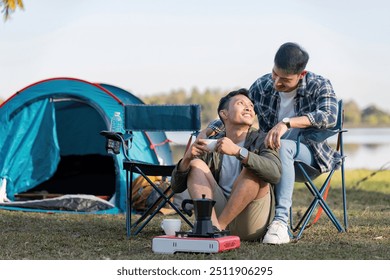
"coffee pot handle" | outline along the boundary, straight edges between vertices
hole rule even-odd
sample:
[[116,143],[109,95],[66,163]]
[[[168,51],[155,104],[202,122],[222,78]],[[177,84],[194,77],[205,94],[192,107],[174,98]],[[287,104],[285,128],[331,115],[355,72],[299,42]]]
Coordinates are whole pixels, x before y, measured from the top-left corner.
[[187,215],[191,217],[192,215],[192,211],[186,208],[185,209],[186,204],[192,204],[193,206],[193,203],[194,205],[193,200],[189,199],[184,199],[182,202],[181,207],[182,209]]

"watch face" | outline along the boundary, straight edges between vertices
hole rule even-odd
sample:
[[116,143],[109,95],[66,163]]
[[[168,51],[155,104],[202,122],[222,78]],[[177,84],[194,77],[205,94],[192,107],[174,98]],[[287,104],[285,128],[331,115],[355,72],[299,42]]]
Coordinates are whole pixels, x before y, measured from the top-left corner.
[[240,151],[240,158],[241,160],[245,159],[248,155],[248,150],[245,148],[241,148]]

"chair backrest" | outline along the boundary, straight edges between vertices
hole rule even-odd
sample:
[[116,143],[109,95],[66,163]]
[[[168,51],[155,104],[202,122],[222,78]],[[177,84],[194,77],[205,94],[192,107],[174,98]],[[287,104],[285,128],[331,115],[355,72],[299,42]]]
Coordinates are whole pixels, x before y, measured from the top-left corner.
[[344,118],[344,111],[343,100],[339,100],[338,103],[338,112],[337,121],[336,125],[334,129],[341,130],[343,128]]
[[125,114],[124,129],[130,131],[199,131],[201,127],[201,117],[200,115],[201,109],[199,104],[175,105],[157,105],[135,104],[125,105]]
[[[343,131],[344,113],[343,105],[343,101],[339,99],[338,104],[338,112],[336,125],[333,128],[324,130],[314,129],[306,129],[302,131],[302,135],[307,139],[317,142],[321,142],[337,134],[339,137],[336,144],[337,148],[335,149],[339,150],[342,144],[340,140],[340,136]],[[307,182],[308,178],[313,179],[317,178],[322,173],[318,169],[306,164],[301,161],[296,161],[295,165],[295,176],[296,174],[295,182]],[[302,172],[300,168],[298,167],[297,162],[305,169],[306,177]],[[343,156],[343,151],[341,151],[341,156]]]

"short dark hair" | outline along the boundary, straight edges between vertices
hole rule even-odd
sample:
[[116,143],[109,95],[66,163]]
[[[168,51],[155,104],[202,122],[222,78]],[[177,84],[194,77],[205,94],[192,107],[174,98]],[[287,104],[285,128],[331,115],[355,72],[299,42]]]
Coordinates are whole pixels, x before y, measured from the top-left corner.
[[280,47],[275,56],[274,61],[275,66],[281,70],[282,70],[288,74],[300,74],[306,67],[309,57],[308,53],[301,47],[297,43],[287,42]]
[[[229,92],[228,94],[220,99],[219,104],[217,111],[218,115],[221,110],[227,109],[229,105],[229,100],[230,102],[231,98],[237,95],[243,95],[250,99],[253,104],[253,100],[249,97],[249,92],[247,89],[243,88],[240,89],[237,89],[239,90]],[[221,120],[223,119],[221,118],[220,118]]]

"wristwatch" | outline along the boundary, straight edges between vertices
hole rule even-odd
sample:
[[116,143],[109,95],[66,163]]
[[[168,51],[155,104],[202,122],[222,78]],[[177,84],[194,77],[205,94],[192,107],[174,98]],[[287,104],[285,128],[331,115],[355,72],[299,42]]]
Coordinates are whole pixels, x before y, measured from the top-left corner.
[[249,152],[248,151],[246,148],[241,148],[239,151],[239,153],[237,157],[237,159],[241,161],[248,157]]
[[287,127],[288,129],[291,128],[290,123],[290,118],[283,118],[282,121]]

